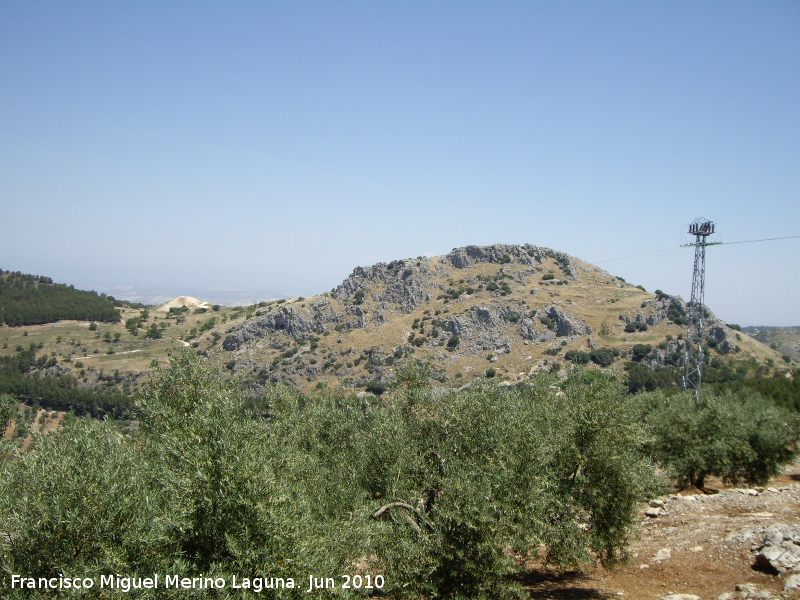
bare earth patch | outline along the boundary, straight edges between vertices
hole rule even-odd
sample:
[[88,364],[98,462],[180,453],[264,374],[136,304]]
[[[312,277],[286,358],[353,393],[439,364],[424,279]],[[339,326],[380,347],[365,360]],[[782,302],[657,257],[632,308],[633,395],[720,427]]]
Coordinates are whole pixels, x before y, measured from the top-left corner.
[[[754,559],[761,537],[757,530],[776,523],[800,525],[800,465],[796,462],[782,476],[775,478],[765,488],[747,489],[726,489],[716,494],[707,495],[695,490],[662,497],[663,508],[642,505],[639,538],[631,547],[633,558],[631,563],[610,571],[600,567],[588,569],[582,573],[559,574],[542,570],[527,573],[522,580],[532,598],[551,599],[593,599],[626,597],[639,599],[692,598],[681,594],[693,595],[703,600],[714,600],[729,592],[731,600],[738,598],[800,598],[799,592],[783,592],[785,580],[792,574],[774,575],[753,569]],[[646,509],[662,513],[656,517],[645,516]]]

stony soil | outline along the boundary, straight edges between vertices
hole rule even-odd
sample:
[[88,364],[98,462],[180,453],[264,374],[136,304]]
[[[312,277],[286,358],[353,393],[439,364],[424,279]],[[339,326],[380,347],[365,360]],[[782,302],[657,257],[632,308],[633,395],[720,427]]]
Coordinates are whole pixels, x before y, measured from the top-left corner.
[[797,526],[800,520],[800,462],[796,462],[781,476],[772,480],[765,488],[747,489],[722,489],[719,493],[707,495],[697,490],[689,490],[660,498],[665,506],[658,517],[649,517],[644,514],[651,506],[641,505],[640,539],[632,545],[632,562],[612,571],[597,566],[582,573],[572,572],[561,575],[536,569],[526,576],[525,583],[532,599],[596,599],[619,598],[689,600],[696,597],[705,600],[732,600],[738,598],[800,598],[800,591],[783,592],[784,582],[792,574],[774,575],[752,568],[761,537],[758,530],[777,523]]

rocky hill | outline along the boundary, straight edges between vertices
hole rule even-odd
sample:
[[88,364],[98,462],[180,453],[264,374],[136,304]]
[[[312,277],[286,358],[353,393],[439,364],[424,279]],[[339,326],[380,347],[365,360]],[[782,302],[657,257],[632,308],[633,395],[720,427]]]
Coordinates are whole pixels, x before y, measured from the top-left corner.
[[[257,386],[277,381],[303,389],[323,385],[341,385],[354,388],[392,384],[398,368],[415,358],[431,363],[437,380],[463,384],[475,377],[495,377],[512,385],[541,369],[552,370],[569,361],[620,370],[628,359],[654,369],[678,365],[686,320],[686,302],[662,292],[650,293],[582,260],[552,249],[529,245],[505,245],[458,247],[445,256],[398,260],[355,269],[350,276],[330,292],[313,297],[269,302],[251,318],[228,329],[221,347],[211,350],[210,357]],[[717,368],[736,369],[745,364],[763,374],[786,367],[779,354],[709,314],[706,322],[711,358]]]

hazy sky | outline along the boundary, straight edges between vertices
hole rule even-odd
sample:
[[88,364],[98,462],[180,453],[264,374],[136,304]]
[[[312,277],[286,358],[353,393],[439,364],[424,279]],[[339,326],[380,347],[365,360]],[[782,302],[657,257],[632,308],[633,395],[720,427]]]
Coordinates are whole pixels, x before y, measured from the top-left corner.
[[[723,241],[800,235],[800,2],[781,2],[353,2],[43,2],[4,0],[0,5],[0,268],[39,274],[118,296],[195,294],[211,299],[238,294],[307,295],[331,289],[358,265],[421,255],[437,255],[467,244],[530,243],[555,248],[593,262],[666,249],[671,251],[600,264],[631,282],[689,297],[693,251],[679,248],[687,224],[700,215],[715,221]],[[800,325],[800,239],[715,247],[708,252],[706,303],[723,319],[745,325]]]

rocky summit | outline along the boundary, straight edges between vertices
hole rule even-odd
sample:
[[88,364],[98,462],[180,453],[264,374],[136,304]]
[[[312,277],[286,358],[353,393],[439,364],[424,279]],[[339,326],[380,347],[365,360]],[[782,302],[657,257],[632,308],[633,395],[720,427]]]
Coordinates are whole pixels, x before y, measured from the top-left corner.
[[[432,365],[435,378],[463,386],[475,377],[494,378],[505,384],[519,383],[541,369],[555,370],[565,363],[583,363],[593,367],[621,370],[624,362],[633,361],[655,370],[676,366],[681,356],[687,309],[684,299],[657,290],[654,294],[568,254],[537,245],[499,245],[458,247],[445,256],[398,260],[357,268],[337,288],[317,296],[263,303],[253,317],[228,331],[221,348],[210,356],[257,387],[279,382],[303,389],[321,385],[338,385],[355,388],[393,383],[398,369],[412,360],[422,360]],[[718,368],[735,368],[741,361],[764,363],[777,357],[775,352],[707,313],[708,350]]]

